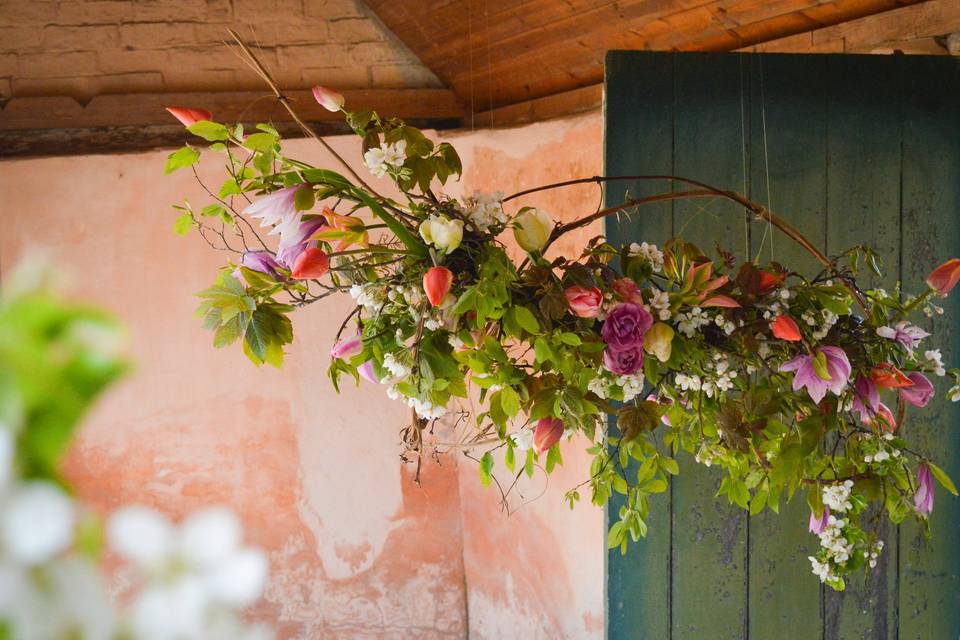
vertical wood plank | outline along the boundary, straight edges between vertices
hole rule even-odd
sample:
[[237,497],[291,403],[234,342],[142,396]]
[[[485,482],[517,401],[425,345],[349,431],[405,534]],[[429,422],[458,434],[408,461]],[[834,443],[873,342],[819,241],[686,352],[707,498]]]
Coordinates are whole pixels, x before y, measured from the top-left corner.
[[[948,58],[923,57],[908,60],[904,95],[909,96],[903,110],[903,241],[902,278],[907,292],[923,292],[925,279],[931,269],[948,258],[960,255],[960,64]],[[954,639],[960,637],[960,501],[936,486],[935,508],[930,518],[932,539],[925,539],[921,529],[911,520],[900,526],[900,640]],[[902,429],[918,451],[929,455],[955,479],[960,478],[960,407],[944,398],[950,379],[933,379],[938,395],[924,411],[911,410]],[[960,294],[954,292],[948,299],[936,301],[945,308],[945,315],[929,322],[927,328],[933,334],[921,348],[941,348],[945,363],[960,361]]]
[[[747,512],[715,498],[721,476],[719,470],[703,467],[684,455],[684,472],[673,481],[673,567],[672,636],[675,640],[712,639],[742,639],[746,632],[747,602]],[[743,138],[739,126],[741,112],[738,92],[731,92],[730,88],[741,86],[737,56],[712,56],[707,53],[677,56],[675,99],[674,164],[677,175],[692,177],[721,188],[744,190]],[[714,245],[717,240],[744,258],[744,225],[747,220],[742,209],[727,201],[685,201],[676,201],[674,212],[674,230],[678,236],[695,243],[706,253],[715,256]]]
[[[661,53],[611,52],[607,57],[607,79],[605,90],[605,175],[636,175],[669,173],[672,167],[673,103],[673,54]],[[615,640],[643,637],[652,640],[667,640],[670,636],[670,541],[671,537],[670,492],[651,498],[648,536],[632,546],[624,557],[617,548],[608,552],[607,573],[607,612],[608,638]],[[672,207],[670,203],[645,206],[629,218],[607,221],[606,236],[615,244],[646,240],[660,244],[672,235]],[[611,182],[605,188],[605,207],[621,204],[628,198],[641,197],[670,190],[670,184],[643,182]],[[622,496],[615,494],[608,506],[608,520],[616,515],[623,502]]]
[[[899,57],[863,56],[834,56],[828,71],[828,152],[827,156],[828,208],[827,252],[832,255],[858,244],[867,244],[885,257],[883,279],[877,279],[864,270],[859,281],[864,286],[882,286],[891,292],[899,277],[901,155]],[[859,576],[849,578],[845,592],[825,591],[825,638],[884,640],[897,635],[897,528],[885,523],[878,534],[887,544],[877,566],[866,580]]]
[[[750,122],[750,195],[753,200],[766,205],[796,227],[821,249],[826,246],[826,95],[823,79],[828,60],[811,56],[769,55],[750,56],[748,64],[751,79]],[[809,509],[799,493],[790,503],[781,504],[779,516],[767,510],[750,519],[749,540],[749,637],[759,639],[776,638],[789,629],[789,637],[806,639],[821,638],[821,587],[811,572],[807,556],[818,547],[817,538],[807,532]],[[808,277],[818,273],[821,267],[807,251],[763,223],[752,224],[751,253],[760,256],[761,264],[777,261]]]

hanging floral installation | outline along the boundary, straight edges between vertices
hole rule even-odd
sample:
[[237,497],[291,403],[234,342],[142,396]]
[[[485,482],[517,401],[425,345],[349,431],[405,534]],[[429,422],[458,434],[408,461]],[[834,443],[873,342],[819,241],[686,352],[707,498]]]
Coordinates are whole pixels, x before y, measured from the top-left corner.
[[[671,477],[680,473],[679,457],[724,471],[717,496],[757,515],[801,494],[810,505],[810,531],[819,536],[819,548],[810,558],[814,574],[835,589],[843,589],[845,576],[875,565],[884,543],[875,535],[883,516],[897,523],[912,515],[925,523],[934,503],[933,479],[956,496],[954,484],[924,451],[913,449],[907,413],[922,410],[936,394],[932,380],[950,375],[949,399],[960,400],[959,370],[947,370],[928,333],[913,322],[944,311],[935,303],[960,281],[960,258],[934,269],[920,294],[861,288],[856,280],[862,263],[879,272],[879,257],[863,246],[829,258],[780,217],[740,195],[677,176],[631,176],[626,179],[660,181],[667,190],[558,225],[546,212],[528,206],[508,215],[504,202],[550,188],[620,179],[595,177],[536,188],[506,198],[480,195],[457,200],[436,190],[462,171],[458,155],[449,143],[436,144],[411,125],[373,112],[347,110],[342,95],[319,86],[313,92],[320,105],[342,115],[360,139],[365,167],[373,177],[389,179],[402,197],[380,195],[303,122],[249,49],[236,37],[237,52],[267,82],[298,124],[339,159],[346,173],[311,166],[283,154],[279,132],[263,123],[253,132],[218,122],[202,109],[169,109],[203,144],[187,145],[168,156],[166,172],[194,166],[203,150],[223,158],[227,178],[199,211],[185,202],[174,227],[181,235],[195,228],[213,247],[237,254],[211,287],[199,293],[201,316],[219,348],[239,341],[253,363],[279,365],[293,336],[292,311],[338,293],[351,295],[356,304],[332,340],[330,379],[336,388],[344,375],[409,405],[411,416],[400,437],[417,464],[431,450],[431,427],[470,396],[480,401],[464,443],[477,452],[481,482],[492,483],[495,451],[516,476],[560,465],[563,436],[580,432],[592,443],[589,478],[566,494],[572,507],[587,486],[593,503],[603,506],[615,492],[626,497],[608,532],[608,544],[623,549],[647,533],[650,496],[666,491]],[[677,237],[659,247],[641,241],[618,247],[597,236],[576,256],[544,257],[556,239],[608,216],[633,213],[642,204],[689,198],[724,198],[736,203],[808,250],[823,267],[810,279],[781,264],[741,263],[720,248],[715,258]],[[518,263],[511,259],[502,239],[510,234],[527,255]],[[606,415],[616,415],[616,429],[607,427]]]

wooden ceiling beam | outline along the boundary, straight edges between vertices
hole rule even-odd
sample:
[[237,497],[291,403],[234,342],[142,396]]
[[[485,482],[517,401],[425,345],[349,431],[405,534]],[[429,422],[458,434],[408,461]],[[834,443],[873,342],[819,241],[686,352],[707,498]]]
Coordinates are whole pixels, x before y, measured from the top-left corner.
[[608,49],[682,50],[725,51],[805,32],[918,3],[924,0],[621,0],[614,2],[603,0],[525,0],[449,0],[412,4],[380,0],[367,0],[367,4],[415,54],[475,111],[490,110],[600,83],[603,76],[603,56]]
[[[210,110],[217,120],[229,122],[290,122],[290,118],[282,106],[266,92],[210,92],[101,95],[82,105],[70,97],[15,97],[8,101],[0,112],[0,130],[81,128],[134,125],[162,125],[171,123],[171,116],[163,109],[167,106],[185,106]],[[348,106],[367,108],[397,117],[426,120],[449,120],[462,118],[465,110],[452,91],[445,89],[377,89],[343,91]],[[341,122],[342,115],[324,110],[313,98],[310,91],[299,90],[286,93],[303,119],[316,122]]]

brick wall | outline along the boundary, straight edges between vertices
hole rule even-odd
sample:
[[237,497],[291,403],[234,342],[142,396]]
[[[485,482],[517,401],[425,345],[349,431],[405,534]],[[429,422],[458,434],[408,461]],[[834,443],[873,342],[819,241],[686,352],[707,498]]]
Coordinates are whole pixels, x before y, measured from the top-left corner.
[[261,45],[259,55],[284,88],[305,88],[317,83],[346,88],[441,87],[440,81],[358,0],[0,0],[0,97],[67,95],[84,102],[97,95],[116,93],[147,93],[262,89],[262,84],[222,42],[230,26],[252,43]]

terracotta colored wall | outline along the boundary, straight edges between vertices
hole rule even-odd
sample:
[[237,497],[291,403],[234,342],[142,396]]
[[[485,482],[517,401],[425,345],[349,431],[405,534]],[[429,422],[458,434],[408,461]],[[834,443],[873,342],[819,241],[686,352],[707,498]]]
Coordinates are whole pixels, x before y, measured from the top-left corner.
[[[604,585],[605,533],[603,512],[589,503],[589,488],[581,492],[585,500],[571,512],[563,499],[565,493],[588,477],[590,458],[585,452],[586,440],[579,438],[561,445],[565,464],[548,477],[540,470],[529,480],[524,474],[509,499],[511,516],[502,511],[498,491],[481,487],[475,462],[460,462],[460,493],[463,517],[464,553],[471,638],[602,638],[604,625]],[[464,159],[465,173],[462,187],[464,192],[502,190],[505,195],[527,188],[577,177],[588,177],[602,173],[602,122],[598,113],[506,130],[479,131],[450,136]],[[596,185],[588,185],[543,192],[510,202],[507,207],[536,206],[549,212],[557,220],[567,221],[595,211],[600,199]],[[551,255],[578,256],[587,239],[602,232],[600,224],[566,235],[551,250]],[[504,466],[498,464],[496,475],[505,488],[515,479]]]
[[[425,464],[423,489],[413,484],[411,469],[398,461],[397,431],[407,412],[370,387],[347,387],[338,398],[324,377],[332,335],[351,302],[341,298],[298,312],[295,342],[283,371],[254,368],[237,348],[213,350],[210,336],[192,316],[196,291],[208,285],[223,258],[194,236],[179,239],[170,231],[174,215],[167,205],[186,194],[197,204],[207,201],[188,173],[162,177],[163,151],[129,155],[18,160],[0,163],[1,220],[0,273],[6,273],[22,255],[41,250],[73,277],[76,293],[115,310],[129,326],[136,370],[99,405],[88,421],[69,464],[81,495],[102,511],[130,501],[151,504],[176,517],[205,503],[227,504],[243,515],[249,539],[270,551],[271,576],[265,601],[255,615],[274,622],[284,638],[457,638],[475,638],[602,636],[603,513],[585,504],[571,514],[561,500],[564,491],[586,477],[586,459],[577,443],[565,445],[565,468],[546,481],[538,476],[522,489],[526,497],[541,496],[511,517],[498,513],[498,495],[479,486],[474,463],[449,456],[442,466]],[[595,115],[514,130],[450,135],[463,151],[466,168],[464,189],[504,189],[599,172],[600,118]],[[573,190],[537,198],[537,204],[566,217],[595,208],[595,193]],[[319,164],[324,158],[308,141],[294,141],[290,154]],[[216,162],[206,161],[199,171],[219,185]],[[353,139],[335,139],[333,144],[358,159]]]

